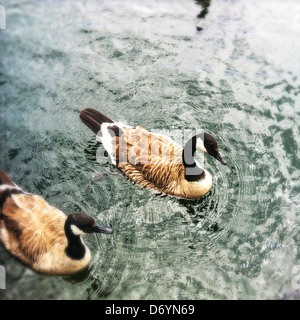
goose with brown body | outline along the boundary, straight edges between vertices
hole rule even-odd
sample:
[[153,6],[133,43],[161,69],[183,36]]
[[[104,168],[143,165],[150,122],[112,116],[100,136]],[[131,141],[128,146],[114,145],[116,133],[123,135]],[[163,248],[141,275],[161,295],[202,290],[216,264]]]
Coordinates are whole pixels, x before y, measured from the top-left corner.
[[104,233],[108,234],[112,233],[112,229],[98,225],[92,217],[84,213],[74,213],[67,216],[61,211],[56,208],[49,205],[42,196],[25,193],[9,178],[7,174],[0,170],[0,238],[7,250],[26,265],[38,272],[46,274],[59,275],[63,275],[75,273],[87,266],[91,259],[91,255],[90,251],[83,241],[81,235],[92,233]]
[[198,134],[194,136],[187,142],[183,148],[168,137],[147,131],[146,129],[140,126],[132,127],[113,121],[95,109],[88,108],[80,111],[80,118],[98,137],[100,141],[109,155],[111,163],[115,165],[121,172],[131,180],[139,185],[153,190],[159,193],[189,199],[193,199],[201,197],[209,191],[212,185],[212,177],[210,173],[202,167],[194,158],[196,149],[200,150],[212,156],[225,165],[227,161],[220,155],[218,144],[215,138],[208,133]]

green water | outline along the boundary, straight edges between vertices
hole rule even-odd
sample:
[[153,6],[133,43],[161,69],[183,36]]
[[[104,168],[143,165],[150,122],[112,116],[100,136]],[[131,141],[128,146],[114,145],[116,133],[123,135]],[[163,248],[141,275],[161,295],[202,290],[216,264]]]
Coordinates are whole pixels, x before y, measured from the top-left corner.
[[[300,1],[235,1],[213,0],[204,12],[200,1],[82,1],[13,1],[0,1],[6,10],[6,29],[0,31],[0,165],[25,191],[43,195],[51,205],[56,206],[66,213],[85,211],[104,224],[113,226],[113,236],[93,235],[84,238],[94,256],[88,268],[74,276],[60,277],[38,275],[18,262],[0,244],[0,264],[6,268],[6,290],[0,290],[0,299],[279,299],[283,297],[299,297],[300,251],[300,182],[299,140],[300,90]],[[212,190],[202,199],[190,201],[158,196],[133,184],[120,175],[111,175],[91,183],[95,174],[107,171],[110,167],[95,136],[79,119],[79,110],[88,107],[96,108],[111,118],[152,130],[171,133],[180,130],[204,129],[216,137],[229,165],[225,166],[205,155],[204,167],[212,173],[214,181]]]

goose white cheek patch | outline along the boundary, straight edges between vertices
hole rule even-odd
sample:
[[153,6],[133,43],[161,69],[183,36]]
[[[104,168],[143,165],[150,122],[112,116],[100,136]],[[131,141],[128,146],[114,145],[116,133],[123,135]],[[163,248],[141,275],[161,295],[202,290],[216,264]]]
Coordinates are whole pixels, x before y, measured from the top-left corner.
[[204,145],[204,143],[202,139],[200,138],[197,139],[196,149],[201,151],[205,153],[207,153],[207,151]]
[[71,225],[71,229],[74,235],[84,235],[86,234],[77,227],[78,226],[72,225]]

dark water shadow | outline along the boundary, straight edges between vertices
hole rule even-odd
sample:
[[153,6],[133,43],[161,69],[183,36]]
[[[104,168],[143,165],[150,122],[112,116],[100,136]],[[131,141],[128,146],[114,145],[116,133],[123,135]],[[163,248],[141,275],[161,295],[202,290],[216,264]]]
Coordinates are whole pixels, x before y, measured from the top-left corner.
[[97,160],[97,151],[100,145],[101,145],[100,142],[96,141],[94,138],[90,138],[84,148],[84,152],[87,160],[91,161],[92,162],[96,162]]
[[[207,15],[209,11],[208,9],[210,5],[211,1],[212,0],[195,0],[196,4],[200,6],[201,6],[202,9],[201,10],[197,16],[198,19],[204,19],[206,15]],[[202,27],[198,26],[196,27],[197,31],[202,31],[203,29]]]
[[208,13],[208,9],[210,5],[211,1],[212,0],[195,0],[196,4],[200,5],[201,7],[202,5],[202,10],[200,12],[197,16],[197,18],[201,19],[205,18],[205,17]]
[[63,278],[66,282],[73,283],[80,283],[85,281],[90,277],[90,273],[91,271],[89,266],[86,266],[85,268],[74,274],[70,275],[63,276]]

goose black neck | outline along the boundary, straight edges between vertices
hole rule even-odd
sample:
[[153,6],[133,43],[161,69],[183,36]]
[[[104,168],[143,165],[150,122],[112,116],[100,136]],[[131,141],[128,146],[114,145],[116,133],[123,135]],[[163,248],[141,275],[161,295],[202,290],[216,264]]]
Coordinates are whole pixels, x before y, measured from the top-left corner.
[[194,156],[196,149],[197,138],[202,134],[199,134],[194,136],[189,140],[188,140],[183,149],[182,155],[182,159],[185,170],[185,179],[190,182],[202,180],[205,176],[205,173],[203,169],[198,167],[195,161]]
[[71,223],[67,220],[66,219],[64,230],[65,230],[65,234],[67,238],[68,244],[65,251],[66,251],[67,256],[75,260],[79,260],[85,257],[86,249],[83,244],[79,235],[74,235],[74,234],[71,229]]

